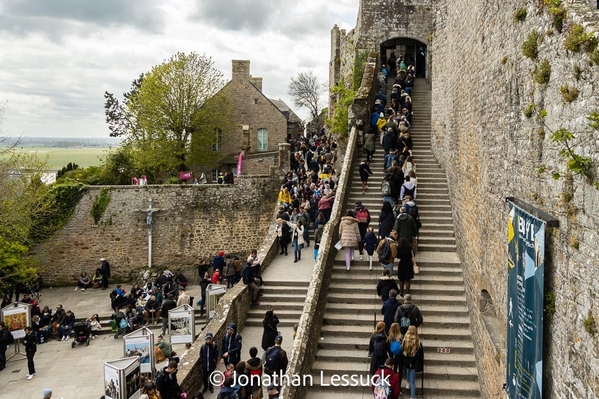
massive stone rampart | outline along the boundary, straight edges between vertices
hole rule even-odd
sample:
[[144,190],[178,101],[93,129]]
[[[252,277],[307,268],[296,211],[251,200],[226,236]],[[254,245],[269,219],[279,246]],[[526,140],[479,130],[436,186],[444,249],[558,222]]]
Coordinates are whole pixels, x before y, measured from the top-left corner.
[[[452,200],[459,254],[463,262],[484,396],[495,398],[506,397],[501,389],[505,378],[505,342],[507,299],[507,196],[517,197],[549,213],[559,220],[560,228],[549,230],[546,240],[545,288],[555,299],[555,310],[549,302],[545,316],[544,393],[549,397],[599,397],[599,357],[597,338],[585,329],[583,320],[597,319],[598,271],[599,193],[585,177],[567,171],[566,160],[559,155],[564,145],[551,141],[551,132],[562,127],[574,132],[576,138],[570,143],[578,154],[590,157],[595,181],[598,175],[599,149],[597,133],[588,126],[587,115],[597,111],[599,66],[592,64],[588,53],[567,51],[564,43],[574,23],[583,23],[588,33],[598,28],[596,10],[592,12],[588,2],[562,5],[568,14],[561,34],[543,1],[494,1],[482,2],[441,0],[435,3],[435,27],[432,44],[433,138],[434,152],[447,172]],[[523,56],[522,44],[534,29],[539,33],[537,61]],[[551,69],[549,83],[541,84],[533,80],[533,74],[541,72],[542,60],[547,60]],[[563,86],[576,87],[579,95],[569,103],[560,92]],[[526,19],[521,22],[514,18],[514,11],[521,8],[527,9]],[[547,113],[544,130],[537,113],[544,109]],[[534,103],[532,115],[529,119],[522,112]],[[555,171],[567,176],[556,180],[551,177]]]

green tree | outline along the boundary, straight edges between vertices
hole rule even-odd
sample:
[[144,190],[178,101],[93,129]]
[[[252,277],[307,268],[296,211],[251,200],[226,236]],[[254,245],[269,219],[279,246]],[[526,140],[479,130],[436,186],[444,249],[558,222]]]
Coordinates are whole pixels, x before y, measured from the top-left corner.
[[[122,102],[118,101],[113,94],[106,92],[105,114],[112,136],[124,136],[126,144],[130,145],[132,155],[136,168],[151,178],[157,178],[162,174],[171,174],[189,167],[188,163],[191,152],[191,142],[197,134],[202,137],[197,140],[199,143],[212,142],[214,129],[221,126],[227,120],[228,108],[221,103],[226,99],[210,101],[223,88],[225,83],[221,72],[214,68],[214,63],[211,58],[193,52],[189,54],[178,53],[133,81],[131,91],[125,94]],[[205,149],[206,145],[200,145],[198,149]]]
[[27,246],[6,240],[4,237],[0,236],[0,292],[5,292],[10,290],[18,283],[23,283],[34,278],[36,274],[36,270],[28,264],[27,260],[23,256],[27,251]]

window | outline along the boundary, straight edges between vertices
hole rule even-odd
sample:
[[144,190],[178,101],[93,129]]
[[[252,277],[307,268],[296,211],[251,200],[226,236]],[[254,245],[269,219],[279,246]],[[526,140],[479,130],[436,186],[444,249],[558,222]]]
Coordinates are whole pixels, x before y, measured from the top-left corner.
[[214,134],[214,138],[212,146],[212,150],[215,151],[221,151],[222,147],[222,140],[223,136],[222,131],[221,129],[216,129]]
[[263,128],[261,128],[257,130],[258,136],[258,141],[257,150],[260,151],[267,151],[268,149],[268,133],[267,129]]
[[211,173],[211,181],[212,183],[216,183],[218,178],[218,176],[220,172],[220,170],[216,169],[218,170],[212,170]]

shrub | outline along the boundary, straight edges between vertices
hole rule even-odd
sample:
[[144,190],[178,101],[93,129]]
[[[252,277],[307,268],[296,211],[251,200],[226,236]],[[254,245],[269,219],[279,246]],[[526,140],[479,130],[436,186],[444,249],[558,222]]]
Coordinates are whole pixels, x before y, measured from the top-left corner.
[[560,87],[560,92],[562,96],[564,102],[569,103],[574,101],[578,98],[579,92],[579,91],[576,87],[572,87],[568,85],[564,85]]
[[100,195],[96,198],[92,207],[90,213],[94,219],[95,224],[98,224],[107,207],[110,202],[110,197],[106,188],[102,188]]
[[534,81],[538,83],[539,84],[546,84],[549,82],[551,74],[551,67],[548,60],[544,59],[537,67],[533,75]]
[[565,45],[566,49],[570,51],[577,52],[583,51],[591,53],[596,49],[597,45],[597,40],[593,33],[586,33],[585,28],[580,24],[575,24],[571,26],[571,27],[568,35],[565,40]]
[[504,65],[507,63],[508,59],[508,57],[506,56],[504,56],[501,61],[501,64]]
[[525,8],[518,8],[514,13],[514,21],[517,22],[521,22],[525,21],[527,14],[527,9]]
[[553,25],[556,30],[560,33],[562,33],[563,27],[564,22],[567,16],[567,12],[565,8],[561,5],[557,7],[550,7],[549,12],[550,10],[550,13],[553,17]]
[[597,332],[597,323],[594,318],[591,310],[589,310],[586,318],[583,319],[583,325],[585,329],[591,336],[595,336]]
[[535,104],[531,103],[524,109],[523,113],[526,118],[531,118],[533,115],[535,108]]
[[525,56],[532,59],[536,60],[538,57],[538,42],[540,37],[538,32],[534,29],[528,36],[526,40],[522,43],[522,51]]

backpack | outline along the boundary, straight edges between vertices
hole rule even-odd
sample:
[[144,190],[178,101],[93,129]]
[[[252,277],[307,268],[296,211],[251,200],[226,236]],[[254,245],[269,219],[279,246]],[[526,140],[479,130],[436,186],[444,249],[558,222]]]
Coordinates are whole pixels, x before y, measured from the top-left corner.
[[407,209],[407,213],[412,217],[416,224],[418,229],[422,227],[422,223],[420,221],[416,206],[417,205],[415,205],[408,208]]
[[404,197],[409,195],[413,200],[414,198],[414,194],[416,187],[417,186],[413,186],[412,189],[408,189],[405,184],[403,185],[404,191]]
[[367,223],[369,214],[365,207],[356,212],[356,217],[359,223]]
[[381,358],[387,358],[386,344],[384,340],[378,340],[374,342],[373,347],[373,356]]
[[394,160],[398,160],[397,156],[394,154],[387,154],[385,157],[385,163],[384,168],[385,170],[392,166]]
[[411,314],[414,307],[414,305],[413,305],[408,309],[406,309],[402,304],[402,311],[401,316],[399,320],[400,328],[401,333],[404,334],[407,332],[408,328],[412,325],[411,320]]
[[392,253],[391,255],[390,241],[386,239],[383,239],[383,243],[380,247],[377,252],[379,260],[390,260]]
[[270,371],[276,371],[278,368],[279,364],[278,357],[279,359],[279,354],[282,348],[279,346],[273,346],[267,353],[265,364],[264,367]]
[[399,355],[401,352],[401,345],[400,341],[395,340],[391,342],[390,349],[390,353],[393,355]]
[[373,389],[375,399],[388,399],[391,395],[391,390],[389,386],[386,382],[386,379],[379,375],[376,381],[373,385],[374,385],[374,391]]
[[122,329],[126,329],[128,326],[128,324],[124,317],[123,319],[120,320],[119,324],[119,328]]
[[390,196],[391,194],[392,193],[390,184],[388,180],[385,180],[381,185],[381,194],[384,196]]
[[163,368],[160,368],[160,369],[156,371],[155,378],[154,380],[157,385],[159,381],[159,380],[163,378],[165,374],[165,372]]

